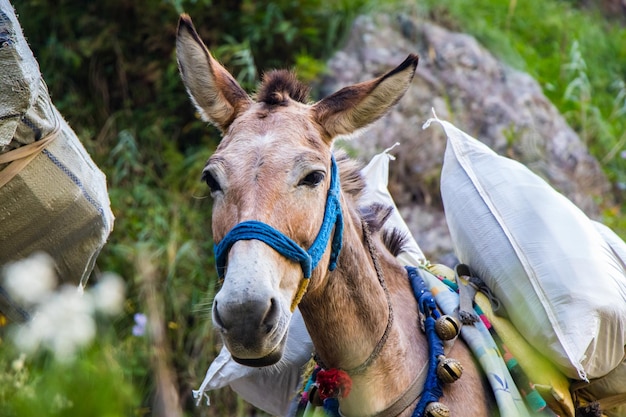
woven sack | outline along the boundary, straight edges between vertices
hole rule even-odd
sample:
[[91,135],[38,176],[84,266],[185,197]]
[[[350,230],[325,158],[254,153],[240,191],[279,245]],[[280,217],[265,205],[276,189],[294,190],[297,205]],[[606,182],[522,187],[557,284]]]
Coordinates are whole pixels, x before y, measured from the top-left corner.
[[[104,175],[94,163],[74,133],[53,105],[35,59],[26,42],[12,7],[7,0],[0,1],[0,266],[39,251],[47,252],[54,260],[59,277],[63,282],[84,285],[92,270],[97,256],[105,243],[113,227],[113,219]],[[1,291],[0,312],[17,311],[5,292]]]
[[448,138],[441,176],[441,192],[447,221],[457,257],[488,285],[505,307],[511,321],[528,342],[549,359],[568,377],[585,380],[605,376],[623,361],[626,338],[626,272],[623,263],[598,231],[592,221],[572,203],[520,163],[496,154],[486,146],[445,121],[430,119],[441,124]]

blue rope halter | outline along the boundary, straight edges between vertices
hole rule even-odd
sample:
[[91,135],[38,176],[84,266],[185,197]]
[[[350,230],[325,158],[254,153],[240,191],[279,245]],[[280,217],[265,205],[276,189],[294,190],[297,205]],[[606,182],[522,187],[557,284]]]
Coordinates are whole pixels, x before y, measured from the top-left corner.
[[317,236],[310,248],[306,251],[290,238],[274,228],[262,222],[253,220],[241,222],[231,229],[214,248],[217,272],[220,278],[224,277],[229,249],[239,240],[259,240],[265,243],[290,260],[300,263],[305,279],[310,278],[312,271],[318,264],[325,251],[334,227],[334,233],[332,239],[330,260],[328,269],[332,271],[336,268],[337,260],[342,245],[343,225],[343,218],[339,199],[340,193],[340,184],[338,170],[334,156],[331,156],[331,177],[323,221]]

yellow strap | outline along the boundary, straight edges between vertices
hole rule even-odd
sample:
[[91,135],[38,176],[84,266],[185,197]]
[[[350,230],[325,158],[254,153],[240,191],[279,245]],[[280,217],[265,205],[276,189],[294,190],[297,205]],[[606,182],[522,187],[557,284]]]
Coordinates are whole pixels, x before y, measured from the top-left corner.
[[300,282],[299,285],[297,292],[292,302],[291,307],[291,312],[293,312],[300,302],[302,298],[306,292],[310,279],[303,278]]
[[9,182],[23,169],[50,143],[59,136],[60,128],[57,126],[52,132],[40,140],[13,150],[4,154],[0,154],[0,164],[9,163],[0,173],[0,188],[7,184]]

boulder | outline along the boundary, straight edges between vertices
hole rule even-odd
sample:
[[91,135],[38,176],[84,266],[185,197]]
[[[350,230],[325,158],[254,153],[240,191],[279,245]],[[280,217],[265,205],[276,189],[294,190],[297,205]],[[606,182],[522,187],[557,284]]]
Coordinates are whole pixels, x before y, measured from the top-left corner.
[[391,152],[398,158],[390,167],[390,190],[401,213],[425,254],[432,261],[451,264],[455,262],[451,241],[444,216],[439,189],[439,180],[446,141],[443,131],[435,129],[422,130],[422,125],[435,111],[440,118],[450,121],[500,154],[520,161],[572,201],[591,218],[599,218],[598,200],[609,192],[610,186],[597,160],[593,158],[578,136],[543,93],[540,85],[532,77],[501,62],[469,35],[453,32],[431,23],[405,15],[382,14],[357,18],[346,43],[328,62],[329,73],[320,84],[321,95],[327,95],[344,86],[376,77],[398,64],[410,53],[419,53],[420,61],[412,86],[393,111],[358,137],[339,145],[352,150],[365,161],[397,142],[401,144]]

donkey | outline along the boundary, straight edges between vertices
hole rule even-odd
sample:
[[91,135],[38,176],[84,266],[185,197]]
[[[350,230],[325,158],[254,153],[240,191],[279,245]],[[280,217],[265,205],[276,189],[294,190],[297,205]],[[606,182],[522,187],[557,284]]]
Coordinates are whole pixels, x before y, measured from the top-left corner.
[[[411,415],[423,387],[428,359],[428,340],[419,328],[418,306],[403,268],[384,245],[373,220],[368,223],[356,204],[362,180],[346,158],[333,156],[333,139],[355,133],[380,118],[403,96],[413,78],[419,57],[411,54],[402,64],[379,78],[344,88],[318,102],[308,103],[308,88],[298,82],[291,71],[267,72],[255,97],[249,96],[233,77],[215,60],[198,35],[188,15],[180,15],[176,45],[180,73],[187,91],[202,118],[218,127],[224,136],[202,172],[213,199],[212,232],[216,247],[216,261],[223,284],[213,302],[212,319],[234,359],[244,365],[260,367],[275,364],[281,357],[292,312],[298,305],[320,361],[327,368],[346,370],[352,381],[350,394],[338,399],[342,416]],[[459,339],[448,353],[464,365],[463,377],[459,382],[444,386],[444,400],[452,415],[470,417],[490,416],[490,403],[481,376],[466,345]],[[369,215],[382,221],[385,215]]]

